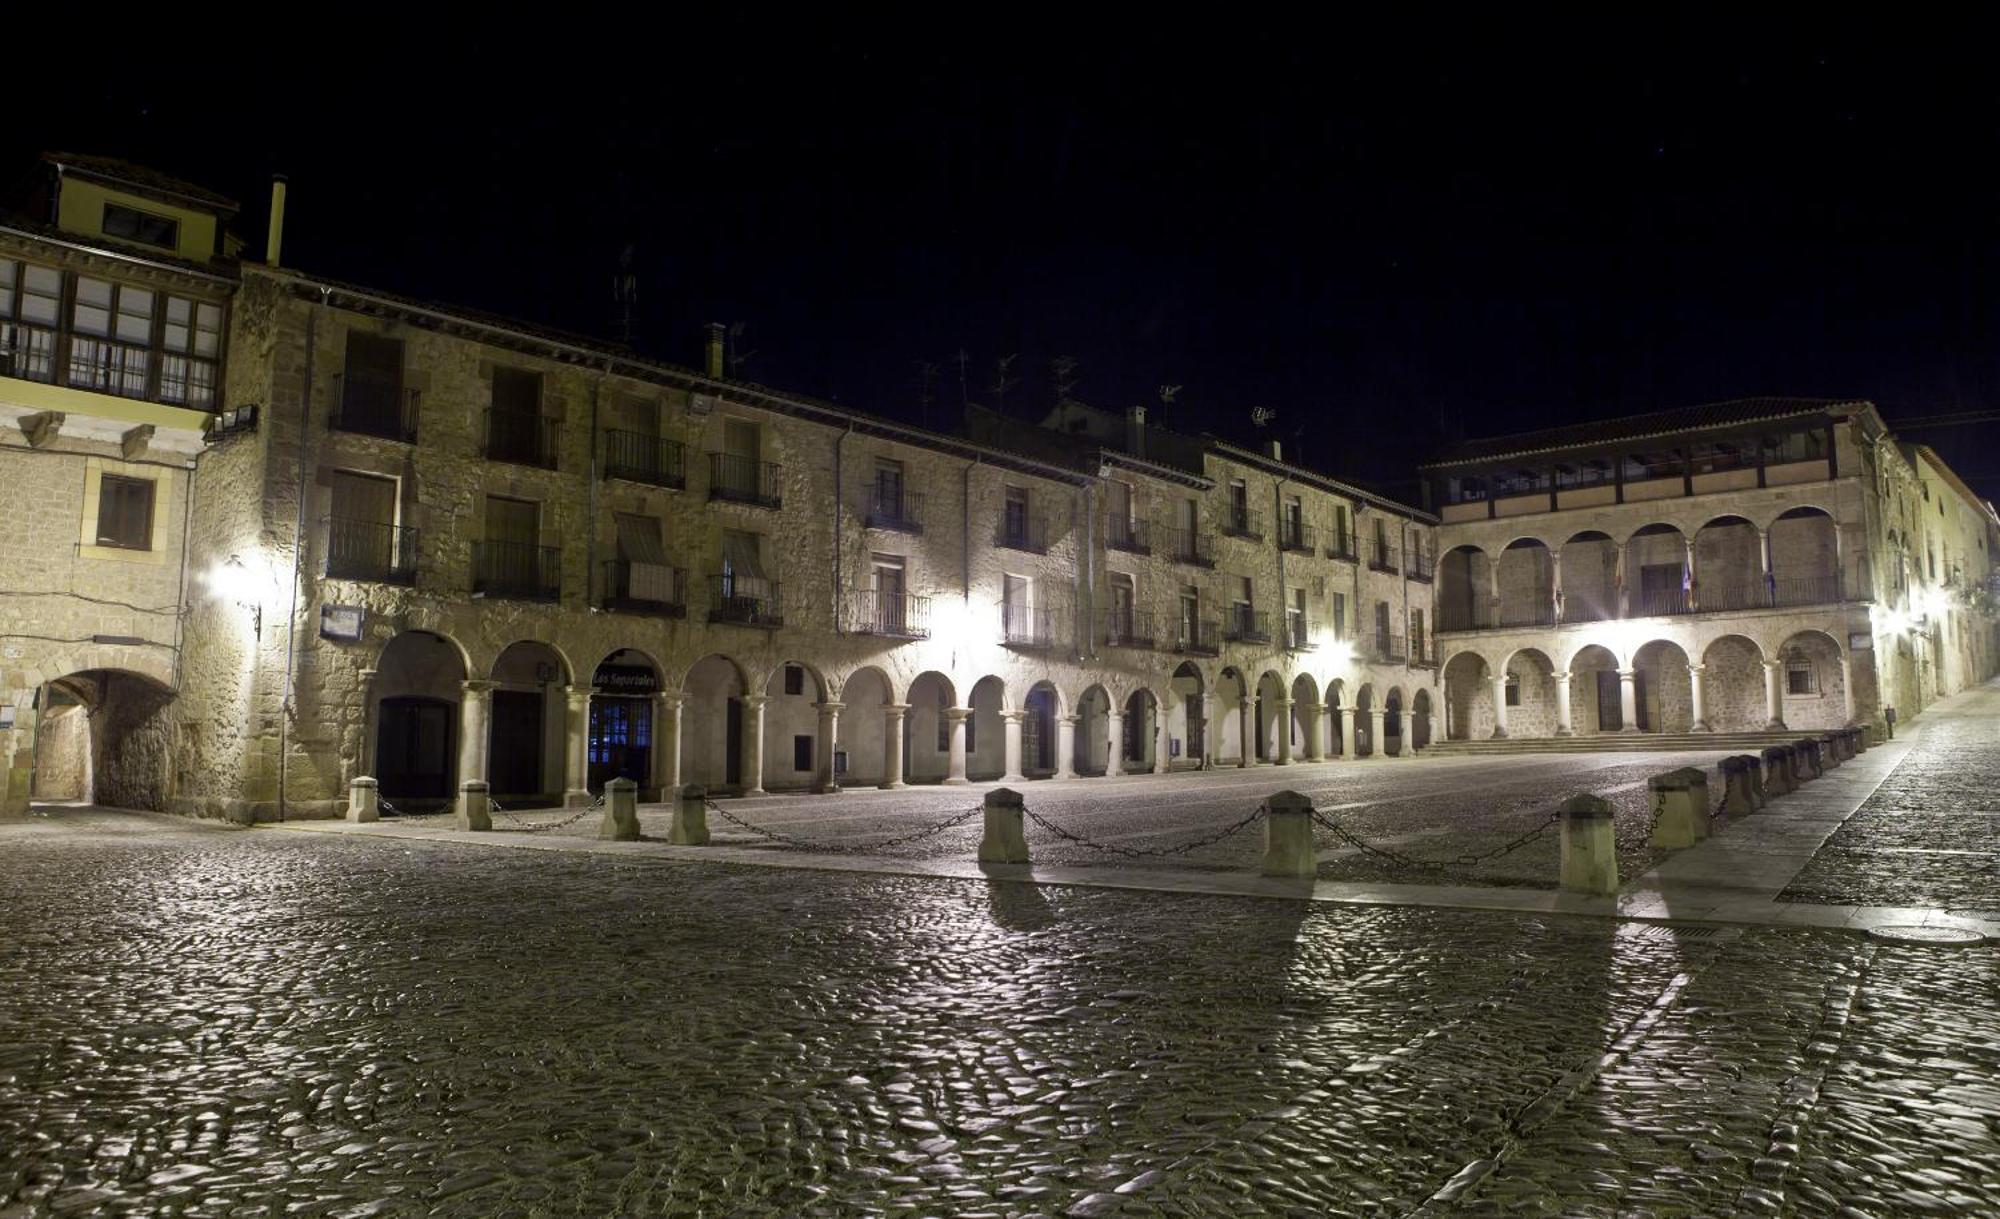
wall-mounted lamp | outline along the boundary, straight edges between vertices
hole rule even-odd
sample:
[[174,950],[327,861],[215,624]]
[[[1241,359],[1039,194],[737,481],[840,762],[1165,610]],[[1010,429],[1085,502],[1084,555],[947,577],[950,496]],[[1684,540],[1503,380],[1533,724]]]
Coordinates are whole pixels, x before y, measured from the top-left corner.
[[228,558],[212,567],[206,577],[207,584],[214,594],[252,612],[254,634],[261,640],[263,583],[256,572],[238,554],[230,554]]

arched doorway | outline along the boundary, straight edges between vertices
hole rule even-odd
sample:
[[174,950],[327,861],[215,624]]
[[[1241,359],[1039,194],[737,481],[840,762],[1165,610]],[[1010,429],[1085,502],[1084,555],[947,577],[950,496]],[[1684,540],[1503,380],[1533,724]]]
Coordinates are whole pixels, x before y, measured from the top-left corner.
[[1362,684],[1356,692],[1356,712],[1354,716],[1354,753],[1356,757],[1376,756],[1380,748],[1373,719],[1373,713],[1377,706],[1375,694],[1371,684]]
[[561,804],[567,781],[565,750],[568,709],[568,687],[574,682],[567,659],[547,642],[523,640],[508,645],[495,660],[490,676],[494,685],[491,693],[487,777],[493,798],[508,807],[542,807]]
[[1220,734],[1215,746],[1217,760],[1239,766],[1247,765],[1254,749],[1252,741],[1254,730],[1248,730],[1246,707],[1248,692],[1247,684],[1241,672],[1233,667],[1226,667],[1219,673],[1215,694],[1215,712]]
[[1633,665],[1639,731],[1660,733],[1688,733],[1693,723],[1691,678],[1687,654],[1676,644],[1665,640],[1653,640],[1645,644],[1634,654]]
[[1624,725],[1618,659],[1602,645],[1588,645],[1577,652],[1569,663],[1573,731],[1580,736],[1621,731]]
[[1787,728],[1814,730],[1845,727],[1853,714],[1847,697],[1850,677],[1840,645],[1827,633],[1809,629],[1790,636],[1779,649],[1781,699]]
[[389,640],[376,660],[377,675],[371,687],[375,727],[372,763],[380,797],[406,813],[436,808],[451,802],[460,783],[464,743],[460,740],[461,706],[468,674],[462,649],[453,640],[430,632],[406,631]]
[[1005,773],[1006,763],[1003,713],[1006,709],[1004,683],[997,676],[985,676],[974,684],[969,701],[972,713],[966,724],[969,779],[977,781],[1000,779]]
[[1765,679],[1762,650],[1757,643],[1744,635],[1723,635],[1710,642],[1703,652],[1705,717],[1710,727],[1717,732],[1751,732],[1765,729],[1767,722]]
[[1491,696],[1491,682],[1487,663],[1481,655],[1468,651],[1455,654],[1445,665],[1441,674],[1447,711],[1446,733],[1449,740],[1484,739],[1491,736],[1496,721]]
[[1182,764],[1200,766],[1207,756],[1207,734],[1203,716],[1205,682],[1199,668],[1191,662],[1182,662],[1175,670],[1169,682],[1170,697],[1167,728],[1171,758]]
[[1404,750],[1403,697],[1401,689],[1392,687],[1384,697],[1383,743],[1382,752],[1388,756],[1401,756]]
[[765,791],[801,791],[811,789],[818,778],[830,778],[836,785],[840,780],[837,757],[822,757],[822,751],[833,748],[833,741],[822,738],[821,713],[827,699],[825,680],[815,667],[795,659],[778,665],[765,681],[763,715],[762,786]]
[[1546,654],[1535,648],[1522,648],[1514,652],[1505,663],[1506,682],[1503,691],[1509,736],[1516,738],[1550,737],[1560,735],[1560,706],[1554,678],[1554,664]]
[[1129,773],[1163,770],[1159,750],[1164,734],[1158,702],[1152,691],[1142,688],[1132,692],[1124,702],[1120,743],[1122,769]]
[[914,679],[908,691],[905,733],[906,749],[906,780],[913,783],[940,783],[948,776],[951,742],[951,718],[947,713],[957,707],[955,689],[949,678],[939,672],[927,671]]
[[741,667],[731,657],[710,653],[691,666],[683,682],[684,707],[682,713],[681,743],[685,782],[703,785],[714,791],[735,792],[742,790],[745,752],[744,742],[746,681]]
[[[890,770],[888,751],[890,735],[884,708],[894,704],[893,689],[887,675],[877,668],[869,665],[848,676],[841,687],[840,700],[842,704],[837,732],[839,752],[845,763],[843,784],[880,786],[887,783]],[[907,722],[902,737],[903,765],[896,768],[898,774],[907,774],[910,746]]]
[[1282,714],[1281,704],[1285,697],[1286,688],[1279,674],[1266,670],[1258,679],[1253,708],[1255,759],[1261,763],[1275,763],[1281,756],[1281,734],[1289,732],[1287,717]]
[[1411,721],[1409,739],[1413,751],[1420,751],[1431,745],[1431,731],[1432,699],[1429,690],[1419,689],[1413,695],[1411,707]]
[[[120,669],[88,669],[52,680],[39,689],[34,724],[31,800],[70,801],[158,811],[166,807],[174,757],[166,712],[175,694],[155,677]],[[0,784],[7,782],[7,771],[0,767]]]
[[1074,757],[1070,764],[1077,775],[1098,776],[1107,773],[1110,751],[1114,744],[1108,739],[1108,718],[1111,706],[1109,695],[1101,685],[1093,684],[1086,688],[1076,703],[1076,721],[1074,729]]
[[1325,702],[1326,733],[1329,756],[1341,757],[1350,755],[1351,747],[1345,727],[1346,717],[1343,713],[1345,690],[1344,680],[1335,678],[1329,682]]
[[1040,680],[1029,689],[1023,708],[1021,770],[1025,777],[1045,778],[1054,775],[1059,768],[1057,720],[1062,713],[1060,695],[1052,683]]
[[663,684],[659,667],[645,652],[625,648],[606,655],[593,670],[587,742],[587,788],[599,793],[612,778],[628,778],[656,799],[654,706]]
[[1690,612],[1692,576],[1687,565],[1688,553],[1687,540],[1679,529],[1669,524],[1657,523],[1640,527],[1627,541],[1625,588],[1630,604],[1629,617],[1665,616]]
[[1290,728],[1294,760],[1320,758],[1324,740],[1324,732],[1320,720],[1318,686],[1309,674],[1301,673],[1293,681],[1290,692],[1291,702]]

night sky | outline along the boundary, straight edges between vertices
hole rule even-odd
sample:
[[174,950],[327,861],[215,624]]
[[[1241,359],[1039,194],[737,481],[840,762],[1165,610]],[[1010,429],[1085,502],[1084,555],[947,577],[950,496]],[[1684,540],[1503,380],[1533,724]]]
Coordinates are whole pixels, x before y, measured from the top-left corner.
[[[348,46],[281,36],[268,54],[230,39],[180,49],[148,41],[144,63],[63,64],[25,82],[64,100],[0,130],[0,155],[11,172],[44,146],[122,155],[222,189],[244,201],[243,234],[261,249],[268,173],[291,175],[285,262],[310,271],[607,337],[616,334],[610,282],[628,243],[640,284],[635,347],[695,364],[703,321],[743,322],[744,377],[921,423],[920,360],[939,366],[929,423],[949,424],[960,403],[958,351],[972,398],[992,405],[995,357],[1017,355],[1006,409],[1029,416],[1051,400],[1050,360],[1073,356],[1076,397],[1114,409],[1184,385],[1166,423],[1252,441],[1251,407],[1272,407],[1289,456],[1389,485],[1448,440],[1751,394],[1865,396],[1895,419],[2000,407],[1996,165],[2000,100],[1975,31],[1821,28],[1466,27],[1445,14],[1406,30],[1192,27],[1102,36],[997,13],[970,25],[798,28],[773,9],[751,24],[534,35],[515,43],[362,30]],[[1984,495],[2000,497],[2000,423],[1907,433],[1939,447]]]

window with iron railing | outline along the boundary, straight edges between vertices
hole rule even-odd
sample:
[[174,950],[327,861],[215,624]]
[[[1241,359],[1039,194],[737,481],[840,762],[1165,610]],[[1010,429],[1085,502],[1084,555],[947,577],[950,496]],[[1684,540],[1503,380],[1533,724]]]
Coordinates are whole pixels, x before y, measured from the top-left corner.
[[924,494],[906,489],[900,481],[890,482],[878,481],[869,485],[865,517],[867,527],[917,534],[923,533]]
[[1227,641],[1268,643],[1271,639],[1268,611],[1255,610],[1252,606],[1239,603],[1231,606],[1224,620],[1224,636]]
[[1103,613],[1102,639],[1107,646],[1134,648],[1153,648],[1156,641],[1152,613],[1127,606],[1110,608]]
[[1017,511],[1011,502],[1001,517],[996,535],[996,544],[1004,548],[1033,553],[1045,553],[1048,548],[1046,524],[1042,516],[1024,511]]
[[1214,567],[1213,542],[1211,538],[1197,530],[1186,528],[1167,529],[1170,554],[1175,561],[1197,567],[1210,568]]
[[487,540],[474,543],[474,593],[482,596],[519,600],[556,601],[560,594],[560,548],[520,542]]
[[1225,535],[1260,542],[1264,536],[1261,514],[1242,505],[1231,503],[1224,515],[1222,531]]
[[1000,606],[1001,616],[1002,641],[1005,646],[1020,648],[1047,648],[1053,645],[1053,613],[1049,608],[1013,601],[1003,600]]
[[725,571],[709,576],[709,622],[776,629],[784,624],[779,582],[774,580]]
[[605,477],[680,490],[685,485],[684,448],[679,442],[640,432],[612,429],[602,433],[602,468]]
[[74,388],[207,410],[215,408],[221,355],[222,305],[162,291],[0,257],[0,376],[66,385]]
[[909,639],[925,639],[930,637],[929,617],[930,600],[927,596],[874,588],[849,588],[845,593],[846,629],[854,633]]
[[781,467],[777,464],[742,455],[712,450],[709,454],[709,499],[777,509],[782,506]]
[[619,558],[603,561],[603,608],[611,611],[683,617],[686,610],[686,572],[681,568],[658,563]]
[[327,531],[325,573],[327,577],[399,585],[414,585],[417,576],[418,532],[415,528],[370,520],[330,516],[324,521]]
[[1281,519],[1280,536],[1280,547],[1286,551],[1309,554],[1316,553],[1315,532],[1312,526],[1299,519],[1286,517]]
[[1106,519],[1106,544],[1110,549],[1139,554],[1151,554],[1149,523],[1145,521],[1132,519],[1128,516],[1113,514]]

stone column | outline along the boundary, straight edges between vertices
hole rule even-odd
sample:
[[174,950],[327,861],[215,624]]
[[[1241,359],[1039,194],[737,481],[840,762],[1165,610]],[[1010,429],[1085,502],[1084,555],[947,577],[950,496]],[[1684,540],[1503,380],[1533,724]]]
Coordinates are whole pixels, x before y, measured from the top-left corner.
[[1705,665],[1693,664],[1687,667],[1690,679],[1691,721],[1690,730],[1696,732],[1710,732],[1711,728],[1706,721],[1705,710]]
[[815,772],[814,791],[823,795],[839,791],[838,778],[835,767],[838,736],[839,714],[844,705],[836,701],[828,700],[815,705],[818,715],[818,743],[815,755]]
[[1155,759],[1152,770],[1156,774],[1167,774],[1170,768],[1170,740],[1167,725],[1167,717],[1163,714],[1156,713],[1154,737],[1155,741]]
[[1386,756],[1386,736],[1385,731],[1386,709],[1381,707],[1370,708],[1371,756],[1380,757]]
[[904,786],[904,737],[906,722],[906,715],[910,708],[904,704],[886,704],[882,707],[884,714],[884,779],[880,785],[883,789],[894,790]]
[[1766,730],[1786,730],[1786,725],[1783,718],[1782,686],[1784,662],[1776,660],[1763,661],[1765,670],[1766,704],[1767,715]]
[[1506,695],[1507,679],[1504,673],[1490,679],[1494,714],[1494,728],[1491,735],[1493,739],[1507,739],[1509,735],[1507,721],[1507,712]]
[[1317,701],[1306,703],[1305,714],[1307,723],[1306,734],[1306,762],[1318,762],[1324,760],[1323,721],[1323,706]]
[[1214,695],[1204,692],[1200,697],[1200,716],[1202,744],[1202,754],[1200,761],[1204,769],[1214,766],[1217,758],[1217,734],[1213,717]]
[[1254,739],[1261,730],[1261,726],[1255,723],[1255,711],[1251,700],[1247,695],[1239,699],[1239,768],[1246,768],[1250,766],[1254,757]]
[[1022,728],[1025,712],[1014,710],[1000,712],[1004,733],[1004,766],[1003,781],[1012,782],[1022,781]]
[[1124,774],[1123,744],[1124,716],[1122,711],[1114,709],[1107,715],[1106,732],[1108,742],[1106,772],[1107,776],[1118,776]]
[[1075,779],[1078,773],[1074,763],[1076,727],[1080,717],[1076,714],[1065,714],[1058,717],[1057,736],[1057,758],[1055,779]]
[[1292,764],[1292,726],[1291,717],[1292,701],[1288,698],[1274,699],[1274,721],[1278,731],[1278,736],[1276,764],[1281,766]]
[[490,719],[491,693],[495,686],[493,681],[476,679],[461,682],[462,698],[461,703],[459,783],[476,780],[483,783],[488,779],[488,761],[490,746]]
[[1562,578],[1561,547],[1551,550],[1551,581],[1549,601],[1552,611],[1552,622],[1560,623],[1562,619]]
[[1853,679],[1851,654],[1843,650],[1839,656],[1843,690],[1844,724],[1851,725],[1855,723],[1856,708]]
[[681,785],[681,711],[685,697],[678,693],[656,693],[654,697],[653,751],[651,768],[654,787],[659,789],[659,800],[670,800]]
[[1498,575],[1498,555],[1489,558],[1489,579],[1488,584],[1489,624],[1499,624],[1502,604]]
[[361,776],[374,776],[377,762],[377,751],[379,727],[379,703],[374,686],[379,671],[373,668],[359,669],[364,712],[362,734],[357,753],[357,774]]
[[1571,674],[1565,671],[1552,674],[1556,694],[1557,722],[1555,733],[1556,737],[1567,737],[1573,735],[1573,726],[1571,706]]
[[1699,571],[1696,564],[1696,552],[1695,539],[1689,536],[1684,538],[1684,562],[1687,575],[1688,591],[1687,609],[1691,611],[1699,608]]
[[[1758,544],[1758,555],[1760,562],[1760,576],[1767,604],[1775,600],[1775,588],[1773,578],[1772,557],[1768,530],[1760,528],[1757,530]],[[1838,531],[1836,526],[1836,547]]]
[[1618,601],[1617,614],[1621,619],[1630,617],[1630,592],[1627,574],[1629,539],[1618,544],[1615,556],[1615,581]]
[[742,793],[746,796],[765,795],[763,783],[764,748],[764,709],[769,696],[760,694],[742,696],[743,733]]
[[589,700],[593,691],[589,686],[566,686],[565,788],[562,805],[567,808],[586,807],[592,802],[587,787]]
[[1337,710],[1342,728],[1341,746],[1339,756],[1350,760],[1358,756],[1358,750],[1355,738],[1355,707],[1343,706]]
[[1620,668],[1618,672],[1620,686],[1621,732],[1630,733],[1638,733],[1636,687],[1636,670],[1631,668]]
[[974,711],[969,708],[946,708],[942,713],[946,718],[948,729],[947,775],[943,781],[949,785],[961,785],[968,782],[966,770],[967,758],[966,741],[967,721]]

